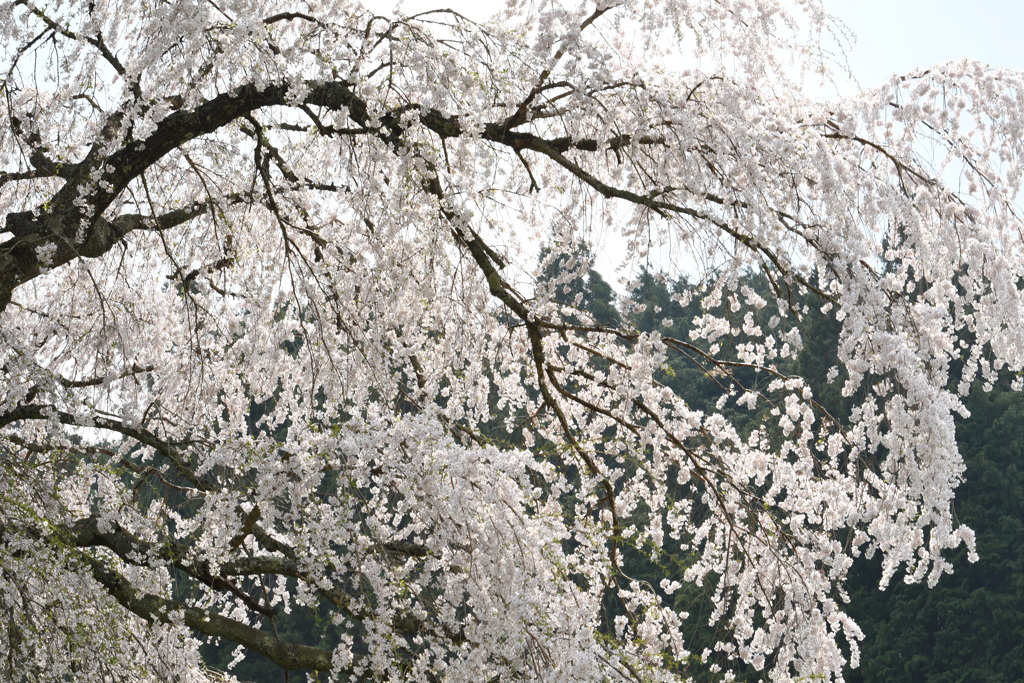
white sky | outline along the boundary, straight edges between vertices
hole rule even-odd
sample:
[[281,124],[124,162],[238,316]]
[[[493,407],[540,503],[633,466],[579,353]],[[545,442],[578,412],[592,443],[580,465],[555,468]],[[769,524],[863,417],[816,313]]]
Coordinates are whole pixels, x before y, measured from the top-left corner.
[[980,60],[991,65],[1024,69],[1024,1],[1012,0],[823,0],[827,10],[840,19],[857,35],[857,45],[848,57],[851,69],[862,86],[868,87],[884,80],[895,73],[904,73],[916,68],[967,57]]

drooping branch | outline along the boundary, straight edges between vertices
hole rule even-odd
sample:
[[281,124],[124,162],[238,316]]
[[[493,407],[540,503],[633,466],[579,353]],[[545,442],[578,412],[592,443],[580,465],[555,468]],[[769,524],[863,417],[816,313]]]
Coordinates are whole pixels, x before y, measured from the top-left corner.
[[[80,552],[77,557],[88,566],[93,577],[124,608],[147,621],[173,622],[175,613],[182,615],[185,625],[198,632],[237,643],[263,655],[285,670],[303,669],[330,670],[332,656],[330,650],[284,641],[269,633],[229,618],[137,589],[114,568],[91,553]],[[149,554],[171,560],[173,565],[197,573],[204,571],[184,562],[185,549],[178,543],[172,548],[161,545],[143,543],[115,524],[109,529],[101,531],[95,518],[88,518],[68,527],[58,527],[54,530],[62,544],[68,543],[77,548],[107,547],[124,560],[139,565],[138,558]],[[298,575],[293,562],[284,561],[284,566],[279,558],[246,558],[248,572],[270,572],[280,568]],[[0,543],[15,535],[26,535],[38,539],[44,535],[36,529],[12,529],[0,525]],[[223,589],[228,582],[223,575],[211,579],[212,587]],[[230,573],[237,573],[239,568],[230,568]]]
[[237,643],[266,657],[285,670],[308,669],[323,671],[331,670],[332,656],[330,650],[284,641],[268,633],[213,612],[209,612],[192,607],[136,589],[124,578],[97,558],[87,556],[84,561],[89,565],[92,575],[123,607],[149,622],[156,620],[170,624],[175,614],[181,614],[185,625],[198,632]]
[[[292,578],[311,585],[315,591],[337,608],[348,614],[352,597],[343,589],[314,580],[298,558],[293,548],[277,540],[258,525],[260,508],[255,505],[245,517],[240,532],[228,543],[232,550],[238,550],[246,535],[252,534],[261,549],[275,554],[235,555],[226,559],[214,570],[207,561],[195,557],[189,545],[169,538],[153,541],[144,540],[114,521],[101,521],[94,515],[71,523],[53,525],[45,534],[36,528],[20,529],[19,533],[38,539],[53,535],[61,546],[70,545],[82,549],[102,547],[107,549],[127,564],[145,567],[172,566],[195,581],[217,591],[230,593],[255,614],[273,617],[278,611],[261,603],[236,583],[234,577],[251,578],[275,575]],[[176,471],[199,491],[207,492],[214,489],[213,483],[195,474],[187,465],[186,458],[175,445],[142,427],[130,427],[112,419],[96,418],[92,421],[96,427],[116,432],[155,449],[170,461]],[[0,428],[19,421],[53,419],[68,425],[79,424],[74,416],[51,406],[28,405],[0,414]],[[156,596],[147,596],[129,600],[122,591],[120,579],[109,572],[96,577],[115,598],[133,612],[148,619]],[[431,554],[429,549],[421,544],[395,540],[382,542],[366,550],[371,553],[395,557],[424,558]],[[214,621],[205,629],[193,626],[198,630],[251,647],[251,643],[233,638],[236,623]],[[404,616],[402,623],[395,625],[400,630],[415,632],[424,627],[417,621]],[[168,609],[192,609],[182,604],[165,601],[158,603]],[[146,469],[122,460],[135,474],[144,474]],[[11,534],[11,530],[0,527],[0,537]],[[311,668],[306,663],[291,668]],[[266,654],[263,650],[253,647],[258,652]]]
[[[140,426],[132,426],[111,418],[95,417],[90,425],[120,434],[152,448],[166,458],[174,467],[178,474],[199,490],[210,490],[213,486],[210,482],[200,477],[187,465],[185,457],[174,444],[162,439],[156,434]],[[0,429],[14,422],[25,420],[46,420],[53,419],[63,424],[82,426],[80,421],[70,414],[47,405],[27,405],[18,407],[0,414]]]

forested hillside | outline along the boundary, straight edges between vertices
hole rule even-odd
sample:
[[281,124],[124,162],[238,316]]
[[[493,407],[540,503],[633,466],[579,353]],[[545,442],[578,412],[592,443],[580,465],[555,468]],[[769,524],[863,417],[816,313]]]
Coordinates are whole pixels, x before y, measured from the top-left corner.
[[880,574],[877,562],[860,567],[852,576],[851,611],[866,633],[861,667],[847,678],[852,683],[914,682],[955,683],[999,683],[1024,680],[1024,479],[1020,465],[1024,447],[1024,398],[1001,383],[990,392],[974,394],[967,403],[972,415],[959,423],[958,438],[966,463],[966,480],[958,493],[958,514],[961,521],[976,530],[980,561],[969,565],[963,552],[954,555],[955,574],[945,577],[933,588],[896,583],[883,593],[874,589]]

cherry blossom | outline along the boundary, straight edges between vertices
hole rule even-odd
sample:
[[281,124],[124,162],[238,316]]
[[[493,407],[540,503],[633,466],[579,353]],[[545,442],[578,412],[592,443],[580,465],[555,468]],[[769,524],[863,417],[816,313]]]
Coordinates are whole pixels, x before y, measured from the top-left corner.
[[[208,680],[198,645],[214,638],[330,680],[673,681],[750,664],[770,680],[841,680],[844,666],[857,664],[861,630],[844,612],[844,579],[856,558],[881,554],[885,580],[938,581],[961,544],[974,556],[973,532],[957,523],[951,503],[964,469],[953,435],[970,387],[1024,369],[1021,177],[1024,77],[968,61],[931,66],[840,101],[804,95],[803,76],[831,72],[824,42],[835,27],[815,0],[512,2],[488,24],[448,10],[387,16],[355,2],[84,0],[0,2],[0,151],[0,610],[4,676],[85,680]],[[702,311],[685,340],[598,323],[557,293],[588,268],[572,247],[601,238],[616,246],[626,269],[647,258],[697,281]],[[822,403],[806,378],[786,373],[812,306],[842,323],[831,379],[853,403],[847,416]],[[722,387],[716,410],[701,409],[656,381],[668,358],[681,355]],[[277,633],[275,621],[296,610],[319,614],[316,638],[299,643]],[[637,578],[630,557],[670,556],[685,564],[654,582]],[[690,614],[672,596],[689,588],[708,595],[712,613]],[[711,620],[718,644],[697,652],[689,636]],[[753,431],[733,416],[755,410],[762,420]],[[563,272],[543,281],[544,267],[561,263]]]

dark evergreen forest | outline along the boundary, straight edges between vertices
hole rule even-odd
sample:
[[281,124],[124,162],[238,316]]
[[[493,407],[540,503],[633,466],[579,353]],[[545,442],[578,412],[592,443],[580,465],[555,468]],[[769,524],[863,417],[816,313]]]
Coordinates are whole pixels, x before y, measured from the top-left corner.
[[[980,562],[969,564],[965,551],[952,558],[956,573],[943,577],[934,589],[920,584],[906,585],[898,577],[886,591],[879,591],[880,562],[863,559],[852,570],[849,583],[850,611],[865,632],[859,668],[846,671],[849,683],[1001,683],[1024,680],[1024,429],[1024,395],[1011,390],[1007,380],[987,391],[977,388],[966,402],[971,416],[958,424],[958,442],[966,463],[966,481],[957,493],[959,521],[975,529]],[[698,286],[684,279],[672,280],[645,269],[635,281],[626,306],[619,306],[613,289],[591,265],[593,259],[584,247],[572,263],[542,255],[541,284],[550,296],[604,326],[624,322],[639,332],[657,332],[667,337],[688,340],[690,321],[701,312]],[[802,310],[804,349],[780,372],[798,374],[808,379],[819,402],[836,417],[848,415],[850,399],[841,397],[842,375],[830,382],[825,379],[836,358],[840,324],[814,307],[789,300],[786,304]],[[683,354],[671,354],[659,379],[695,407],[713,411],[722,391],[713,372]],[[281,614],[263,626],[290,641],[315,642],[331,629],[312,613]],[[681,575],[687,558],[632,552],[627,556],[633,577],[642,580]],[[679,592],[676,606],[692,614],[691,651],[700,652],[713,635],[706,623],[707,606],[698,589],[690,588]],[[303,672],[286,673],[257,656],[249,656],[230,670],[239,680],[263,683],[306,680]],[[204,653],[213,668],[226,670],[233,657],[231,649],[211,642]],[[758,425],[758,412],[724,406],[737,424]],[[501,444],[516,445],[501,429],[502,417],[497,410],[490,437]],[[754,276],[748,283],[771,301],[781,298]],[[750,388],[767,379],[752,373],[739,379]],[[739,681],[761,680],[757,671],[740,672]],[[677,662],[677,670],[684,676],[689,674],[687,662]],[[607,604],[608,621],[617,613],[617,605]],[[758,313],[767,319],[771,306]]]

